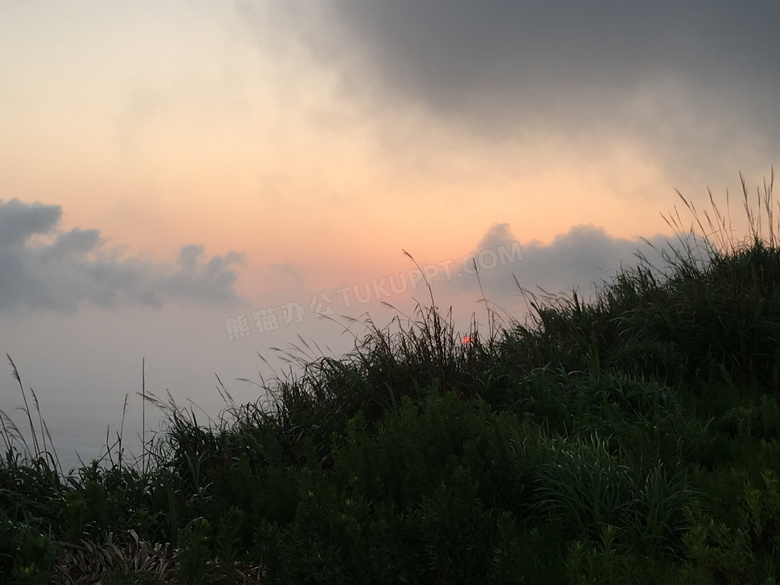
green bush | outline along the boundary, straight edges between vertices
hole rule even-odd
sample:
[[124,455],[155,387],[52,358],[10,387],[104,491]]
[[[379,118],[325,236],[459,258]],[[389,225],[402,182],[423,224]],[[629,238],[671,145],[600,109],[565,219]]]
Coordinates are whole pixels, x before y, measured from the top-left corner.
[[[0,583],[42,583],[63,573],[57,550],[97,551],[112,546],[112,534],[133,534],[139,550],[168,543],[176,552],[170,572],[186,583],[262,580],[269,583],[656,583],[774,583],[780,579],[780,402],[780,246],[773,227],[765,236],[744,192],[751,232],[745,241],[735,241],[721,211],[695,218],[699,236],[680,229],[679,215],[669,222],[678,230],[679,245],[661,252],[666,264],[661,271],[647,261],[603,284],[595,300],[586,304],[579,296],[525,296],[534,312],[526,323],[499,323],[491,308],[489,336],[470,330],[468,344],[456,333],[451,315],[431,306],[381,329],[372,324],[353,352],[341,358],[307,359],[300,374],[263,386],[270,400],[237,406],[226,394],[226,410],[216,421],[201,425],[194,413],[145,395],[168,414],[168,430],[146,445],[142,470],[126,461],[119,438],[101,460],[63,474],[40,413],[33,417],[17,368],[10,362],[24,401],[25,433],[0,411],[0,434],[6,447],[0,466]],[[104,567],[104,583],[162,582],[164,573],[130,568]],[[758,202],[772,218],[771,183]]]

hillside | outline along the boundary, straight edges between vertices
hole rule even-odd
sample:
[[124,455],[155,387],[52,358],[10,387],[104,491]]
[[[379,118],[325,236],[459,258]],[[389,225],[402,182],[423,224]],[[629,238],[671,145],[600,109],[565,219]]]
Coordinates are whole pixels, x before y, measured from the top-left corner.
[[524,292],[535,313],[526,323],[501,321],[492,309],[489,331],[470,331],[465,342],[446,314],[434,306],[420,307],[412,319],[374,328],[348,356],[311,362],[301,376],[269,382],[271,401],[236,406],[226,393],[226,411],[218,425],[200,425],[193,411],[156,401],[168,413],[169,431],[149,444],[143,460],[127,462],[119,446],[103,461],[63,475],[33,403],[20,425],[32,433],[34,443],[23,443],[10,417],[3,415],[4,458],[0,466],[0,583],[235,583],[680,583],[776,583],[780,574],[780,248],[775,234],[770,183],[753,210],[744,191],[750,229],[744,240],[736,240],[718,208],[695,218],[701,235],[692,237],[672,218],[683,247],[669,247],[662,273],[647,262],[603,284],[595,301],[583,302],[577,295],[539,298]]

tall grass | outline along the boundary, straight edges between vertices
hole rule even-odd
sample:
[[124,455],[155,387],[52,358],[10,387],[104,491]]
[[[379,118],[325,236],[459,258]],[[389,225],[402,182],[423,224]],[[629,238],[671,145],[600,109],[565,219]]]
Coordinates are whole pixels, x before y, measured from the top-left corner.
[[12,370],[12,376],[18,385],[23,402],[21,409],[27,419],[29,432],[28,437],[17,427],[12,418],[3,411],[0,411],[0,425],[4,446],[4,453],[11,458],[21,457],[27,460],[43,460],[57,471],[61,472],[62,470],[49,430],[42,415],[40,405],[34,390],[30,387],[30,391],[38,421],[38,427],[34,424],[33,416],[22,381],[21,376],[11,356],[7,354]]
[[123,455],[123,426],[103,459],[63,475],[35,395],[31,409],[17,368],[10,362],[23,397],[26,434],[2,413],[5,456],[0,467],[0,582],[102,582],[435,583],[699,583],[776,582],[780,575],[780,483],[776,478],[780,462],[780,260],[771,177],[753,199],[742,181],[748,235],[738,240],[727,203],[702,214],[684,197],[684,207],[693,217],[688,229],[677,209],[668,219],[679,240],[660,252],[665,268],[645,262],[603,284],[595,300],[525,293],[533,312],[526,322],[500,321],[485,298],[489,329],[484,336],[473,325],[466,344],[448,312],[431,303],[380,327],[371,322],[353,352],[339,358],[317,355],[317,346],[303,344],[302,373],[260,383],[264,398],[238,406],[222,385],[225,410],[215,421],[147,392],[143,375],[141,395],[167,415],[167,432],[145,441],[139,465]]

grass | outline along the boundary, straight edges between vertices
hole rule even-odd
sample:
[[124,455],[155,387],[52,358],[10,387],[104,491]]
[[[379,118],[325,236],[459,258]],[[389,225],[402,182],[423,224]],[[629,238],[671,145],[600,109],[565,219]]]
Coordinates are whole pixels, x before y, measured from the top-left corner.
[[372,325],[350,355],[306,360],[301,375],[275,379],[261,388],[272,399],[237,406],[223,388],[226,410],[217,421],[199,422],[195,412],[141,392],[168,415],[168,431],[145,443],[139,466],[122,456],[121,432],[102,459],[64,475],[34,393],[28,395],[13,361],[12,372],[23,396],[24,433],[2,412],[4,456],[0,465],[0,583],[387,583],[775,583],[780,575],[780,252],[771,178],[754,199],[743,182],[743,203],[749,228],[744,241],[736,239],[727,205],[702,214],[682,198],[694,221],[689,231],[677,210],[667,218],[679,237],[677,244],[660,251],[663,271],[648,260],[603,284],[595,300],[526,294],[533,313],[527,322],[500,321],[487,302],[489,330],[484,338],[474,327],[464,344],[450,315],[432,303],[383,327]]

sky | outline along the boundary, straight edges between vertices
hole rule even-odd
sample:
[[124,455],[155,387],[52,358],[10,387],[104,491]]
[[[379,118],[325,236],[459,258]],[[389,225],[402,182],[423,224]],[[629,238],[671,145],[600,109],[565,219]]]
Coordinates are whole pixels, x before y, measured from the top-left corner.
[[[594,283],[609,279],[650,242],[661,248],[672,232],[662,216],[681,204],[676,190],[703,209],[710,189],[716,198],[740,194],[740,172],[751,189],[767,178],[780,155],[779,6],[773,2],[686,1],[674,3],[424,0],[139,0],[128,2],[0,1],[0,348],[14,360],[26,390],[33,387],[61,458],[69,463],[96,456],[122,430],[127,445],[142,431],[140,390],[171,396],[206,421],[224,406],[216,389],[220,379],[237,402],[259,399],[260,381],[285,372],[286,359],[343,354],[366,331],[349,317],[385,326],[393,316],[412,315],[416,303],[451,307],[464,332],[472,317],[485,326],[485,304],[472,266],[478,266],[485,298],[509,321],[523,318],[527,308],[515,280],[526,289],[592,294]],[[0,369],[0,408],[22,427],[21,396],[10,363]]]

